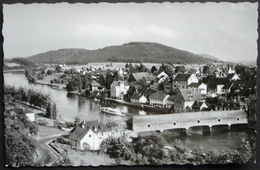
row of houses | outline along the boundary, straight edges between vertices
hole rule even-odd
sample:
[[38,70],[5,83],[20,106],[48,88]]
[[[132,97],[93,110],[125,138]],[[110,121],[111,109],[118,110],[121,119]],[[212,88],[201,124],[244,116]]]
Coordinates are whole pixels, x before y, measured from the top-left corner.
[[[205,97],[214,97],[227,94],[232,95],[238,98],[242,96],[248,95],[248,93],[256,88],[256,82],[248,80],[240,80],[239,76],[235,73],[229,74],[225,77],[209,77],[205,80],[199,80],[195,74],[178,74],[174,77],[170,78],[165,72],[162,72],[156,76],[147,73],[141,72],[143,73],[132,73],[127,81],[114,81],[110,86],[110,98],[123,99],[129,90],[130,86],[135,86],[135,89],[139,89],[144,86],[148,87],[152,93],[148,95],[140,92],[138,90],[130,96],[130,102],[133,103],[148,104],[152,106],[165,108],[169,108],[173,106],[183,109],[187,108],[185,107],[196,108],[200,106],[196,106],[192,107],[195,102],[201,104],[201,106],[205,106]],[[93,91],[98,91],[102,89],[102,88],[98,82],[94,80],[91,85]],[[160,84],[163,84],[163,90],[159,89]]]

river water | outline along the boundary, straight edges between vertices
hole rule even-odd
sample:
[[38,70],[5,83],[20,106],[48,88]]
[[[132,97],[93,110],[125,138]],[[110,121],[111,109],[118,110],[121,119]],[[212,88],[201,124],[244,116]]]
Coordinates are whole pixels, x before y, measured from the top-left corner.
[[[115,121],[120,127],[125,127],[126,125],[125,121],[130,118],[127,116],[117,116],[101,113],[99,109],[100,105],[106,105],[103,103],[98,103],[91,99],[84,97],[72,94],[70,94],[66,91],[57,90],[53,89],[49,86],[29,83],[23,73],[19,72],[13,73],[4,73],[4,83],[8,85],[12,85],[16,87],[20,87],[31,88],[37,91],[50,95],[53,100],[56,104],[59,111],[63,119],[69,121],[73,121],[77,115],[82,120],[90,121],[91,120],[99,120],[104,123]],[[191,148],[201,148],[205,151],[214,150],[230,149],[234,149],[239,148],[242,143],[242,140],[251,140],[251,136],[256,136],[255,131],[244,126],[231,126],[231,130],[227,130],[227,127],[221,126],[213,127],[211,135],[202,135],[202,129],[198,127],[196,128],[191,128],[189,131],[189,135],[182,136],[172,131],[165,131],[163,134],[165,138],[168,142],[174,141],[175,139],[179,139],[186,145]],[[159,113],[154,113],[142,111],[132,107],[120,105],[113,106],[119,108],[123,112],[130,113],[134,115],[158,114]]]

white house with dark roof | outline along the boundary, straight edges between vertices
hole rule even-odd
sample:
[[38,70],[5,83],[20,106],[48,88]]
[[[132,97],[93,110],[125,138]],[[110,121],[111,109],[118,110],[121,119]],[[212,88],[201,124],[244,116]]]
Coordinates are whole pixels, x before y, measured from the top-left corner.
[[153,106],[159,106],[157,107],[165,108],[167,105],[167,99],[169,96],[170,95],[163,93],[165,92],[158,91],[150,95],[149,100],[149,104]]
[[188,107],[192,108],[192,104],[193,105],[195,101],[204,101],[204,100],[200,92],[199,91],[195,91],[191,89],[177,89],[176,91],[175,102],[176,106],[182,109],[186,109],[186,107]]
[[203,95],[206,95],[207,93],[207,85],[203,83],[190,83],[192,84],[188,85],[188,89],[190,89],[198,91]]
[[121,132],[117,131],[117,124],[113,122],[110,124],[105,125],[101,122],[97,121],[83,121],[76,127],[70,131],[70,133],[69,138],[71,143],[71,147],[77,149],[82,150],[86,149],[91,150],[98,150],[100,149],[100,145],[102,141],[110,136],[114,136],[119,137]]
[[188,88],[188,84],[189,85],[192,83],[198,83],[199,81],[197,77],[193,74],[178,74],[173,80],[172,85],[172,89],[177,89],[177,88],[182,89],[186,89]]
[[142,103],[143,104],[147,102],[147,97],[145,97],[145,96],[140,94],[136,92],[135,93],[134,92],[130,98],[131,103]]

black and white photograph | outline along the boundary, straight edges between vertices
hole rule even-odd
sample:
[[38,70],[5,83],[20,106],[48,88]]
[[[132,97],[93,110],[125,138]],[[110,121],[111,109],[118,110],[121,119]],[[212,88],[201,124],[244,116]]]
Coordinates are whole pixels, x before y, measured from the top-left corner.
[[144,165],[199,165],[256,164],[257,90],[258,2],[243,2],[235,3],[225,2],[187,3],[167,2],[159,3],[155,2],[137,3],[133,2],[121,3],[69,3],[61,2],[59,3],[3,4],[3,21],[2,25],[3,45],[3,81],[4,157],[5,167],[44,167],[71,166],[96,167],[125,165],[129,166]]

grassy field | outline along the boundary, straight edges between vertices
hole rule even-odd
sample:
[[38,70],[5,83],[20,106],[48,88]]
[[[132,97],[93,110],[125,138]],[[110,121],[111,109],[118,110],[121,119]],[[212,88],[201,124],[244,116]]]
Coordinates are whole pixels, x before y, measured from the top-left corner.
[[59,129],[53,127],[39,126],[38,125],[39,129],[39,137],[42,138],[54,135],[66,135],[69,133],[64,131],[63,131]]

